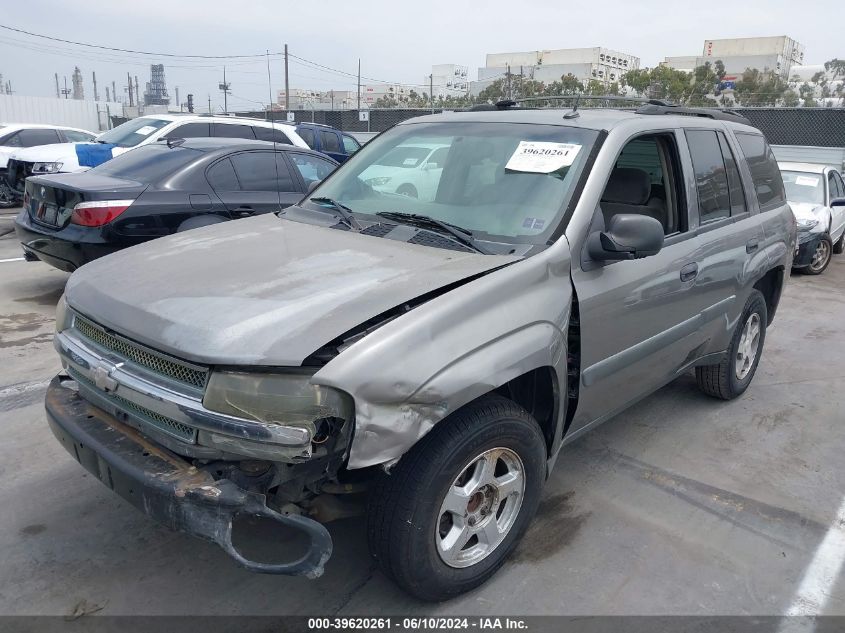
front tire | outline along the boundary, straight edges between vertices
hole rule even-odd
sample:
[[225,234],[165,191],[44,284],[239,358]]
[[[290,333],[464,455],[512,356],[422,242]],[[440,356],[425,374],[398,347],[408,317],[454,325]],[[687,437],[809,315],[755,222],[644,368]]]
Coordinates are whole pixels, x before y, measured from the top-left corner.
[[499,569],[525,532],[538,506],[545,474],[545,440],[538,424],[523,408],[501,396],[485,396],[459,410],[441,422],[411,449],[388,474],[382,474],[370,494],[368,513],[368,537],[370,550],[383,571],[408,593],[425,601],[442,601],[470,590],[482,584]]
[[800,269],[804,274],[813,275],[819,275],[827,268],[831,260],[833,247],[829,235],[824,235],[819,241],[813,254],[813,256],[809,265]]
[[744,393],[753,378],[761,356],[765,339],[767,319],[767,306],[763,295],[758,290],[753,289],[735,329],[727,354],[719,364],[696,367],[696,377],[699,388],[708,395],[725,400],[733,399]]

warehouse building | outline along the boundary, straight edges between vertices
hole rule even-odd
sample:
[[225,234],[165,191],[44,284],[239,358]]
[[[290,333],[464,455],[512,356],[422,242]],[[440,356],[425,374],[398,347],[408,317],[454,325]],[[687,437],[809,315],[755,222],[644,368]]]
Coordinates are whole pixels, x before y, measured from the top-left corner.
[[485,66],[478,69],[478,80],[470,83],[470,93],[475,96],[498,79],[504,78],[509,74],[546,83],[559,80],[563,76],[571,74],[583,83],[595,80],[608,84],[618,81],[627,71],[640,68],[640,59],[633,55],[602,47],[546,50],[522,52],[487,54]]
[[785,79],[789,79],[793,67],[804,65],[804,46],[796,41],[786,36],[720,39],[705,40],[701,54],[694,56],[667,56],[661,64],[679,70],[690,71],[708,62],[712,64],[719,60],[724,64],[726,73],[732,76],[740,75],[749,68],[773,72]]

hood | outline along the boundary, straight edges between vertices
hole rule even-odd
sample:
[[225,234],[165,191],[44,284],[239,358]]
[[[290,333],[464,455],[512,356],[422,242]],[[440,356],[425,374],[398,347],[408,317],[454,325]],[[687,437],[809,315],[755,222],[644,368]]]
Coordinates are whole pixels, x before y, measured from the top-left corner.
[[76,161],[76,145],[91,145],[94,143],[61,143],[59,144],[52,144],[35,146],[16,150],[10,157],[16,160],[30,162],[62,162],[70,158]]
[[788,201],[796,220],[823,220],[823,214],[825,206],[813,203],[801,203]]
[[70,277],[65,291],[69,305],[102,325],[148,346],[188,360],[213,365],[299,366],[312,352],[368,319],[433,290],[518,260],[515,256],[480,255],[417,245],[281,219],[272,214],[193,230],[137,246],[86,264]]

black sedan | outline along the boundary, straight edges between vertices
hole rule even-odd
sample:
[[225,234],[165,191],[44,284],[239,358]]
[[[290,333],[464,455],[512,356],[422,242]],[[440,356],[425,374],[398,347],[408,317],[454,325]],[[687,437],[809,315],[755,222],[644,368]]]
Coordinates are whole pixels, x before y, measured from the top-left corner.
[[257,214],[277,211],[298,202],[315,182],[323,179],[336,168],[337,162],[317,152],[271,142],[218,138],[198,138],[157,143],[134,149],[84,173],[29,177],[26,182],[23,208],[14,224],[27,260],[39,259],[57,268],[70,272],[87,262],[123,248],[180,231]]

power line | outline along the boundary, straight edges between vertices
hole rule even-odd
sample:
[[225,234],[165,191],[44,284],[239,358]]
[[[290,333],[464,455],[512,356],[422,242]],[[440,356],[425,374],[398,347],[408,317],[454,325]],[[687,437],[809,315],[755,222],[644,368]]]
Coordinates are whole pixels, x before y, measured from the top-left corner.
[[229,55],[200,55],[153,52],[119,48],[81,42],[35,33],[5,25],[0,24],[0,28],[10,31],[48,40],[103,50],[107,50],[135,54],[150,55],[158,57],[185,58],[208,59],[226,59],[249,58],[265,58],[267,54]]

